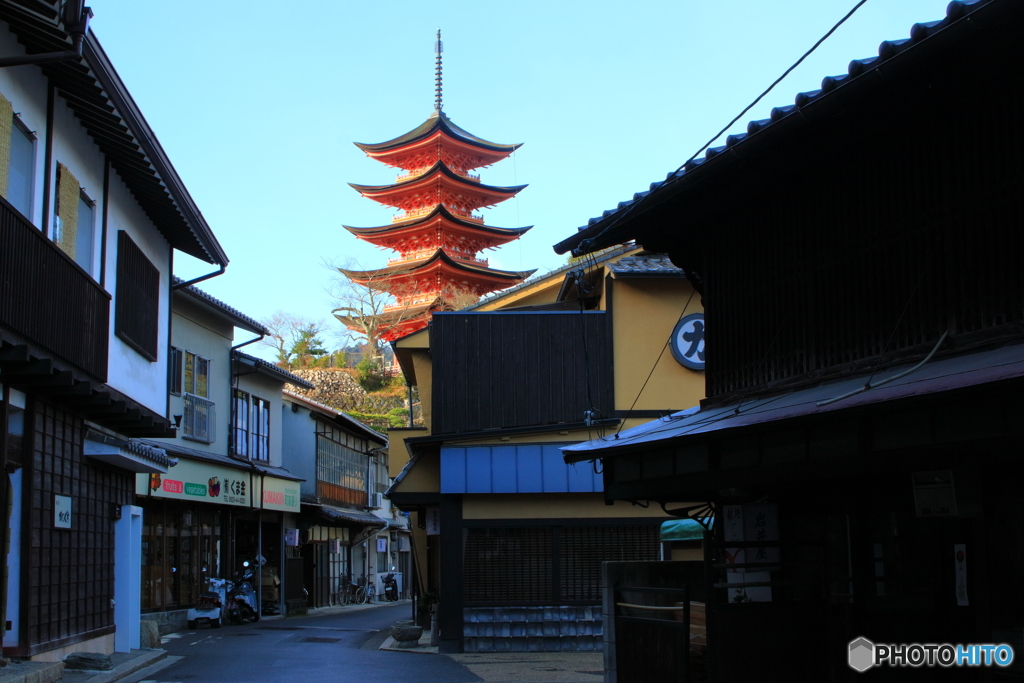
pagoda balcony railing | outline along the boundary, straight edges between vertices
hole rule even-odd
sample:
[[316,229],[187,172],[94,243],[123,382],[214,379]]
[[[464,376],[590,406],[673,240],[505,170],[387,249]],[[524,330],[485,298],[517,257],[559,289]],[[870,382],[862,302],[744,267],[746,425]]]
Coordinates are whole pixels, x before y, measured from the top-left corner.
[[[404,213],[396,215],[392,219],[393,223],[407,220],[427,215],[431,213],[436,207],[436,204],[418,209],[410,210],[405,210]],[[445,203],[445,207],[454,215],[469,221],[483,224],[483,216],[478,214],[473,214],[462,209],[450,206]]]
[[[397,176],[396,182],[401,182],[419,177],[423,175],[433,167],[429,166],[419,169],[411,170]],[[458,175],[468,180],[479,183],[480,182],[480,178],[479,174],[474,174],[453,169],[449,169]]]
[[386,313],[403,310],[410,307],[433,302],[437,297],[437,293],[433,294],[425,295],[408,299],[404,299],[401,301],[387,306],[383,309]]
[[0,197],[0,327],[5,327],[102,381],[107,380],[109,319],[111,296],[86,272],[5,200]]
[[[388,260],[388,266],[397,265],[408,262],[421,260],[429,257],[437,251],[436,247],[409,252],[402,256]],[[488,264],[488,260],[479,258],[472,252],[443,248],[443,251],[451,257],[460,261],[478,264],[486,267]]]

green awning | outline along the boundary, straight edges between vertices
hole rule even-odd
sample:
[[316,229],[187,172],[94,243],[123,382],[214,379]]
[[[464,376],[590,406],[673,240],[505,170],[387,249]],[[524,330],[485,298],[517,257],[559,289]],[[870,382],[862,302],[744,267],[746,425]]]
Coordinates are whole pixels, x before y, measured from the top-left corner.
[[704,539],[704,528],[700,523],[695,520],[689,519],[676,519],[663,522],[660,532],[660,539],[662,542],[673,541],[699,541]]

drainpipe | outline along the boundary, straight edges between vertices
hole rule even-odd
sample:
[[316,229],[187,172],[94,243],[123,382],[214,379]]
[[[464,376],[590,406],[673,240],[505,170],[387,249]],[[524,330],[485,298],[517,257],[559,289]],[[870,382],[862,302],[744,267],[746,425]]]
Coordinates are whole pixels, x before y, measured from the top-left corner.
[[227,264],[219,264],[219,269],[216,271],[187,281],[172,285],[172,291],[186,287],[223,274],[226,270]]
[[68,34],[72,38],[73,46],[71,50],[66,51],[36,54],[5,58],[0,59],[0,67],[39,64],[82,59],[84,39],[88,29],[89,20],[94,16],[91,8],[83,6],[83,0],[71,0],[65,5],[62,15],[62,21]]

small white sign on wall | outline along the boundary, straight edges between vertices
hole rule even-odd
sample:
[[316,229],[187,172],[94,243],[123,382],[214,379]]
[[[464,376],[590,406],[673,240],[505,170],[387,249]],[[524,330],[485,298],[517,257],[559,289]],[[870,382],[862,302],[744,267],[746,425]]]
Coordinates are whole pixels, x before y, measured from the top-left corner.
[[387,539],[383,538],[377,538],[377,552],[387,552]]
[[72,499],[70,496],[54,495],[54,527],[60,529],[72,529]]
[[427,507],[425,511],[425,523],[427,535],[433,536],[434,535],[441,535],[440,512],[439,507]]

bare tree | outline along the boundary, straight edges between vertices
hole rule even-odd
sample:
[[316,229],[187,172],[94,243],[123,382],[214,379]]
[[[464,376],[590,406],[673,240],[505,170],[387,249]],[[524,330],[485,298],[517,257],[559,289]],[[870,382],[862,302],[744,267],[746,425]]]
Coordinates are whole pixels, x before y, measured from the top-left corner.
[[328,353],[319,337],[328,328],[324,321],[305,318],[280,310],[263,322],[270,334],[258,343],[274,350],[277,363],[285,368],[305,367]]
[[[374,271],[363,270],[358,263],[351,259],[340,265],[336,262],[325,259],[324,264],[332,273],[327,290],[333,306],[332,314],[347,328],[340,336],[344,339],[362,344],[371,359],[379,359],[381,354],[382,337],[393,327],[415,316],[420,305],[416,304],[396,308],[397,300],[393,293],[392,277],[412,271],[400,269],[396,270],[381,269]],[[358,270],[371,274],[365,284],[357,283],[344,274],[345,270],[351,271]]]

